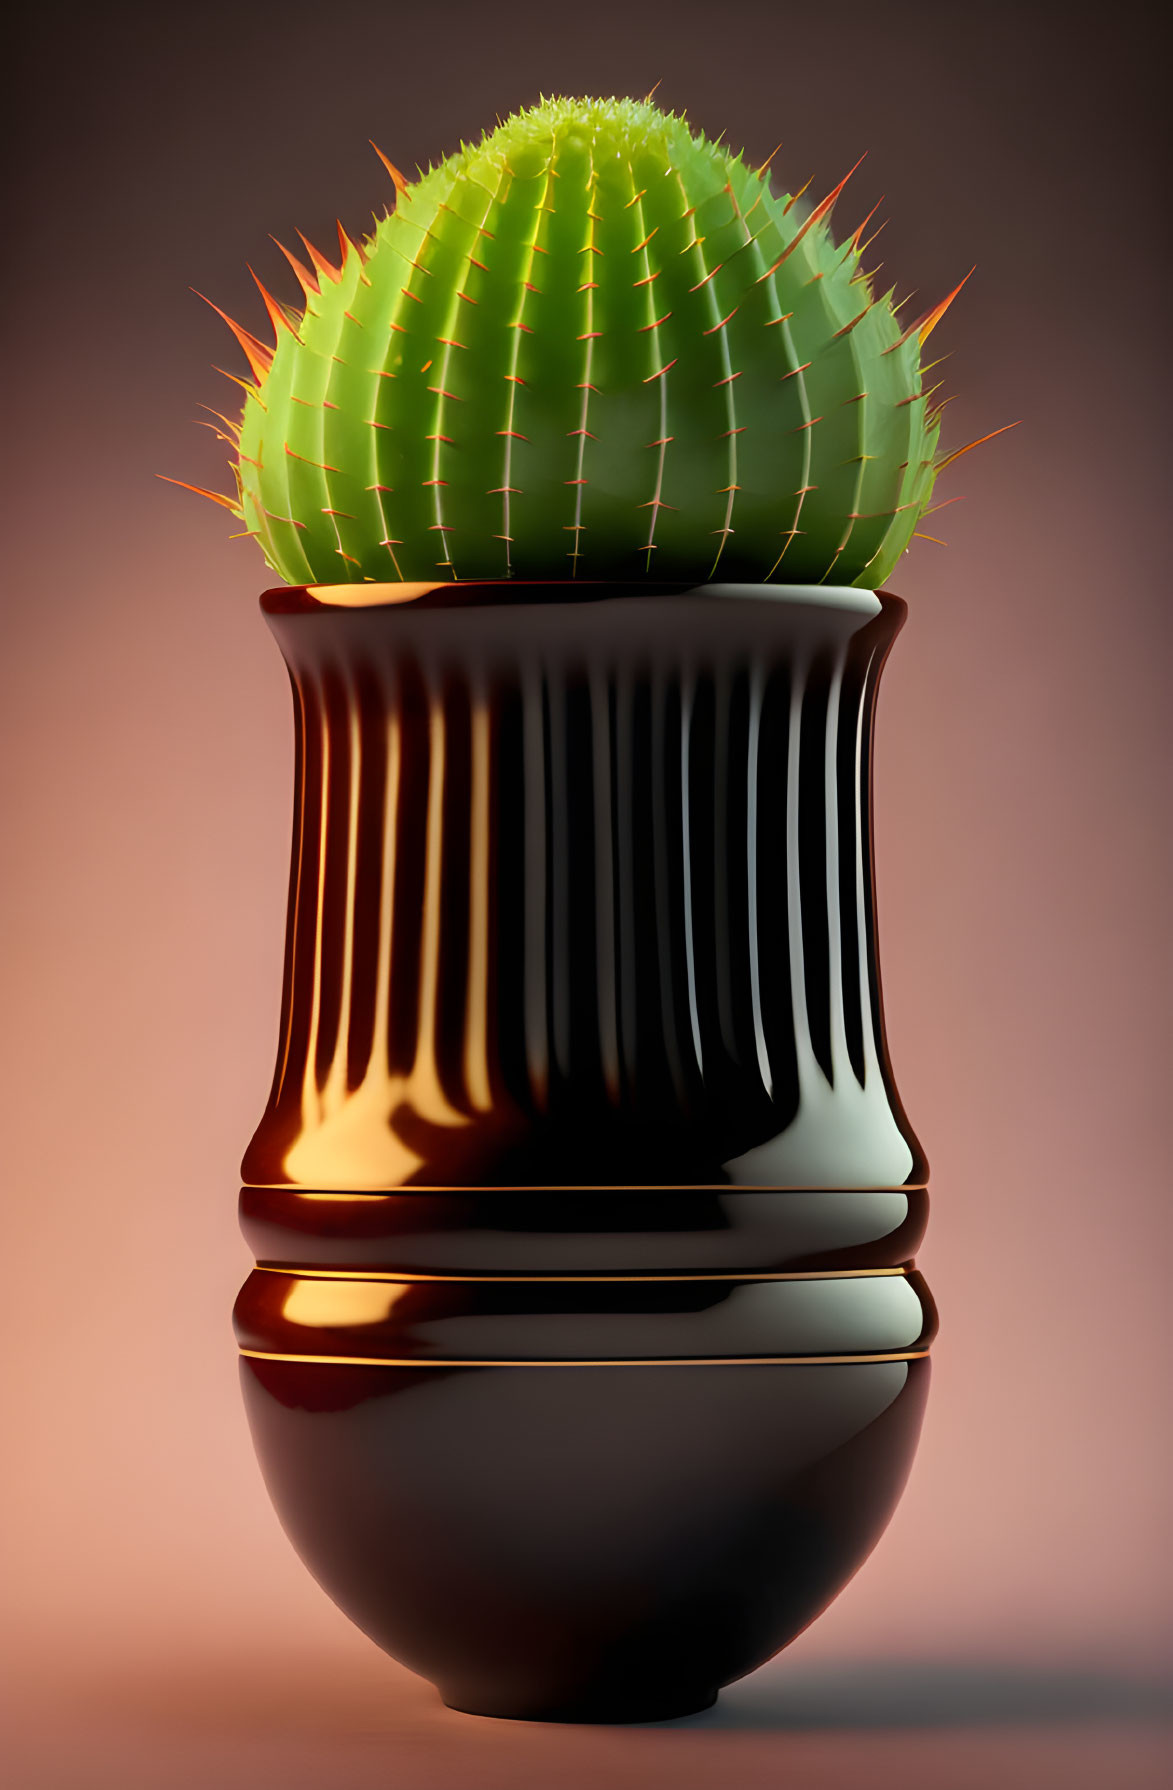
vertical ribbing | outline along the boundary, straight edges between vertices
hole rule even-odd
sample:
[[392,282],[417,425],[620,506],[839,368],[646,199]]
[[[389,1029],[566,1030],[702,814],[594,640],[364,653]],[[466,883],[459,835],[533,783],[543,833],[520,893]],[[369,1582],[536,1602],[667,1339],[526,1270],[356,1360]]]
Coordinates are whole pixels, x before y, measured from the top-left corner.
[[425,836],[423,925],[419,974],[418,1019],[415,1053],[409,1080],[415,1092],[417,1107],[425,1117],[442,1123],[451,1110],[443,1094],[438,1061],[439,1024],[438,1007],[441,948],[442,884],[444,869],[444,791],[446,768],[446,735],[442,696],[437,688],[428,691],[429,719],[429,757],[426,832]]
[[[858,714],[856,755],[857,773],[853,782],[860,843],[856,858],[857,909],[861,917],[860,931],[864,930],[863,915],[874,921],[874,908],[870,843],[870,814],[865,806],[870,779],[871,725],[875,690],[883,660],[884,648],[875,645],[868,656],[863,682],[863,695]],[[881,1064],[884,1051],[883,1028],[877,962],[872,949],[861,948],[858,956],[862,1017],[861,1023],[865,1086],[869,1078],[877,1082],[882,1080]]]
[[692,850],[691,733],[695,684],[691,674],[686,671],[681,691],[680,768],[682,843],[682,890],[685,954],[689,1019],[694,1053],[699,1075],[704,1078],[704,1054],[698,1004],[696,950],[693,911],[694,868]]
[[765,649],[708,641],[699,675],[695,647],[669,630],[634,656],[599,631],[586,645],[555,634],[492,666],[448,636],[442,657],[422,648],[348,665],[345,652],[294,675],[298,773],[282,1035],[270,1111],[284,1145],[269,1178],[361,1186],[491,1175],[479,1138],[545,1136],[573,1162],[595,1161],[641,1137],[709,1139],[681,1149],[710,1177],[769,1135],[837,1137],[858,1104],[890,1106],[870,908],[869,721],[885,641],[764,636]]
[[590,707],[592,754],[592,784],[594,797],[595,909],[598,1019],[598,1041],[604,1086],[612,1104],[620,1103],[619,983],[616,932],[616,867],[614,847],[613,751],[611,734],[612,684],[597,665],[590,674]]
[[521,896],[525,917],[525,954],[522,1010],[527,1064],[531,1095],[540,1110],[546,1105],[549,1082],[549,1063],[547,1013],[547,947],[548,901],[546,856],[547,804],[547,753],[543,680],[540,664],[530,659],[522,673],[524,789],[522,793],[524,830],[521,865]]
[[756,1059],[763,1087],[768,1096],[773,1097],[774,1084],[764,1030],[759,941],[760,919],[758,908],[759,750],[764,674],[762,665],[755,663],[750,671],[746,777],[746,821],[747,893],[746,930],[751,1007]]
[[330,1065],[322,1092],[324,1108],[334,1110],[347,1095],[347,1053],[352,1005],[358,854],[359,795],[362,776],[360,720],[356,693],[347,679],[342,685],[346,694],[348,747],[347,760],[345,889],[343,910],[341,963],[338,1016],[334,1032]]
[[469,823],[469,922],[467,994],[463,1060],[465,1085],[470,1102],[476,1110],[487,1111],[492,1103],[490,1080],[490,1041],[488,1033],[488,996],[490,949],[490,812],[492,781],[490,708],[481,678],[475,672],[471,689],[471,793]]
[[717,1009],[724,1054],[733,1062],[739,1060],[733,1018],[732,918],[729,885],[730,850],[732,845],[728,824],[729,744],[732,672],[723,664],[715,672],[715,688],[712,875],[713,879],[713,951],[716,974]]
[[827,702],[824,754],[825,875],[828,952],[827,992],[832,1083],[850,1072],[843,989],[844,975],[843,955],[844,943],[840,889],[840,842],[837,764],[841,717],[840,710],[844,668],[842,655],[837,655],[832,670]]
[[[689,1102],[681,1050],[680,996],[673,949],[673,926],[682,922],[681,878],[672,857],[669,838],[669,811],[680,812],[682,792],[673,785],[672,771],[678,771],[679,759],[667,751],[667,697],[664,676],[653,673],[651,695],[651,801],[655,927],[659,978],[660,1048],[664,1055],[679,1108],[686,1109]],[[679,667],[674,667],[674,683],[679,674]]]
[[326,723],[325,704],[319,689],[317,711],[320,727],[320,811],[316,887],[317,900],[314,921],[312,966],[309,1006],[308,1035],[302,1073],[302,1124],[305,1131],[314,1128],[318,1121],[318,1092],[315,1069],[318,1052],[323,986],[323,942],[327,859],[329,842],[331,746],[330,731]]
[[386,757],[387,769],[381,837],[381,897],[379,911],[379,925],[374,966],[375,1014],[368,1071],[384,1077],[389,1073],[389,1027],[396,857],[399,832],[399,790],[402,771],[401,724],[399,713],[393,710],[386,721]]
[[624,666],[615,669],[616,695],[615,751],[616,761],[617,899],[619,939],[619,1002],[621,1047],[626,1099],[631,1102],[638,1086],[640,1065],[637,1041],[636,969],[635,844],[633,789],[634,781],[634,701],[633,678]]
[[805,1075],[809,1075],[810,1049],[810,1025],[808,1017],[802,906],[798,871],[800,863],[799,804],[800,749],[805,673],[803,665],[796,661],[793,666],[789,693],[786,786],[786,859],[788,870],[788,897],[787,918],[791,1003],[800,1089]]
[[563,1080],[570,1080],[572,1030],[570,968],[572,941],[570,911],[570,838],[571,822],[568,775],[567,708],[565,686],[560,678],[547,676],[542,682],[547,725],[546,750],[549,797],[549,827],[547,844],[547,911],[543,919],[550,984],[549,1015],[550,1056]]
[[287,912],[287,966],[284,981],[281,1025],[282,1041],[271,1097],[272,1104],[279,1105],[283,1094],[293,1040],[294,1028],[300,1006],[300,989],[298,981],[299,953],[297,947],[300,931],[303,889],[305,883],[306,807],[310,778],[307,763],[307,716],[305,696],[301,680],[294,673],[290,679],[294,705],[294,801],[293,856]]

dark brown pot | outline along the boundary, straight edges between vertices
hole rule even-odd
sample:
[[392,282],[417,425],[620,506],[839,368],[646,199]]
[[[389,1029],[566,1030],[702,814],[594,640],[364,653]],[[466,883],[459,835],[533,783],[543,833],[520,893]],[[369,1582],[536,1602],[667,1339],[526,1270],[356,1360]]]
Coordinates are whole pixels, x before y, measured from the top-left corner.
[[697,1708],[794,1638],[855,1572],[888,1520],[912,1460],[927,1386],[934,1307],[911,1263],[927,1217],[926,1164],[894,1090],[884,1042],[872,895],[870,772],[875,686],[905,608],[897,598],[823,589],[503,584],[269,591],[263,605],[293,678],[297,747],[294,841],[280,1046],[270,1103],[245,1158],[241,1221],[259,1260],[236,1305],[246,1403],[267,1483],[287,1533],[326,1590],[378,1644],[437,1683],[446,1702],[481,1713],[570,1720],[652,1719]]

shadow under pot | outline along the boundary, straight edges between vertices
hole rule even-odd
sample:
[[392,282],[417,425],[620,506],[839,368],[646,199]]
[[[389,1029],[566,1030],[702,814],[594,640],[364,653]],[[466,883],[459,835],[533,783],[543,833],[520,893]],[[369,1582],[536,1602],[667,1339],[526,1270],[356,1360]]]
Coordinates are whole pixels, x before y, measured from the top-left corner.
[[689,1713],[779,1650],[819,1613],[860,1565],[888,1521],[910,1466],[923,1410],[936,1314],[912,1260],[927,1218],[926,1163],[895,1092],[884,1039],[875,938],[870,796],[875,686],[905,608],[897,598],[826,588],[487,584],[274,591],[263,602],[293,680],[296,747],[293,849],[278,1060],[268,1107],[245,1157],[240,1219],[258,1262],[236,1305],[246,1405],[267,1485],[286,1531],[321,1585],[364,1631],[463,1710],[547,1720],[643,1720]]

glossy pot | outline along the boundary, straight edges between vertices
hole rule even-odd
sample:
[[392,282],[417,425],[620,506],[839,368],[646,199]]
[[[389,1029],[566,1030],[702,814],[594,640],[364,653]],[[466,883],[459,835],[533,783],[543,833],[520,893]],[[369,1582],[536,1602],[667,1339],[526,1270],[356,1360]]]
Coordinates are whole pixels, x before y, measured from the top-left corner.
[[885,1047],[875,941],[869,801],[876,681],[905,609],[897,598],[829,588],[451,584],[270,591],[263,604],[292,676],[297,744],[293,855],[278,1063],[268,1107],[245,1158],[240,1218],[258,1262],[236,1305],[246,1403],[267,1485],[292,1542],[329,1594],[373,1638],[465,1710],[551,1719],[647,1719],[695,1710],[791,1640],[857,1570],[887,1521],[911,1463],[927,1387],[934,1307],[911,1263],[927,1217],[924,1159],[895,1092]]

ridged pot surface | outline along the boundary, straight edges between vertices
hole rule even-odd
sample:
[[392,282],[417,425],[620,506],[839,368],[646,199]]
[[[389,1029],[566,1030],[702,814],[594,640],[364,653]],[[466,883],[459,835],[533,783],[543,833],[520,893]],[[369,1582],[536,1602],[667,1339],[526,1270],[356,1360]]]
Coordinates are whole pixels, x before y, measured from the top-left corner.
[[244,1162],[247,1183],[322,1188],[602,1185],[897,1186],[924,1182],[924,1160],[895,1093],[885,1047],[875,944],[869,799],[872,719],[877,678],[905,605],[867,592],[735,586],[617,596],[613,586],[449,586],[402,605],[328,607],[306,592],[271,592],[266,607],[294,683],[297,791],[281,1046],[269,1105]]

